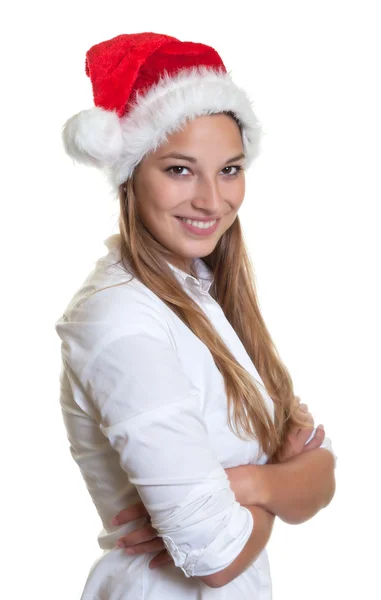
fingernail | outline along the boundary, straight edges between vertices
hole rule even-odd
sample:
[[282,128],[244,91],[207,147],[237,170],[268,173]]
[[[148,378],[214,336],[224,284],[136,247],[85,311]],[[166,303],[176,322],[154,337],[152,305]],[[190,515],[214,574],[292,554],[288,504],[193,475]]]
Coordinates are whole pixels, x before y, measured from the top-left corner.
[[125,547],[124,543],[120,540],[118,540],[116,545],[120,548],[124,548]]
[[136,553],[135,550],[134,550],[131,548],[126,548],[125,552],[128,554],[132,554],[131,555]]
[[111,524],[114,525],[118,525],[118,519],[117,521],[116,517],[113,517],[111,521]]

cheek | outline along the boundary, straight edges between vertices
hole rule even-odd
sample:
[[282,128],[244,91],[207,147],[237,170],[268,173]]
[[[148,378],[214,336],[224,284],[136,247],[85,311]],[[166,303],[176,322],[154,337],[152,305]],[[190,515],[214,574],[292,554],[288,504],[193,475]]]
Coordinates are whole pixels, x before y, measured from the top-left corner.
[[245,194],[245,183],[243,182],[237,182],[237,185],[232,189],[230,194],[229,197],[230,203],[233,211],[237,212],[243,202]]
[[144,220],[149,222],[152,221],[156,221],[163,214],[165,203],[165,198],[162,198],[160,194],[151,190],[149,192],[148,191],[140,196],[141,200],[139,202],[139,213]]
[[148,194],[144,196],[147,201],[146,203],[147,207],[149,206],[150,210],[157,214],[162,214],[163,216],[169,212],[174,211],[179,202],[179,187],[172,184],[164,178],[159,178],[156,182],[154,187],[151,187]]
[[245,189],[246,187],[245,176],[241,177],[239,181],[239,185],[237,187],[237,195],[236,193],[237,202],[240,204],[238,205],[242,204],[245,194]]
[[240,187],[240,188],[235,196],[234,203],[234,207],[236,211],[238,211],[242,204],[244,200],[245,194],[245,184],[243,183]]

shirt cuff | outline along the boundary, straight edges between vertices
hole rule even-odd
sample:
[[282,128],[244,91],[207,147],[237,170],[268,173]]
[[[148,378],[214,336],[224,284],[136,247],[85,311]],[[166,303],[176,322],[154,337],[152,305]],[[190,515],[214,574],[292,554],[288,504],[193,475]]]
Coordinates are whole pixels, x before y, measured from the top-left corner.
[[241,552],[250,536],[254,526],[254,522],[252,514],[247,508],[235,501],[225,518],[226,524],[210,545],[206,547],[186,553],[180,550],[176,545],[171,537],[167,535],[160,535],[168,552],[172,557],[175,565],[181,568],[186,577],[199,576],[206,576],[220,571],[230,565]]

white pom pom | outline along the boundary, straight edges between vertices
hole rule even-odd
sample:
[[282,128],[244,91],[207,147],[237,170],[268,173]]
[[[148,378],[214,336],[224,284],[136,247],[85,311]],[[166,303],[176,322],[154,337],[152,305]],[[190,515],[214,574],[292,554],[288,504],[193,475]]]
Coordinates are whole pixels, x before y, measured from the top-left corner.
[[82,164],[96,166],[96,167],[111,166],[120,158],[123,148],[123,141],[119,118],[115,112],[105,110],[99,107],[94,107],[90,109],[81,111],[67,120],[63,127],[62,134],[62,139],[66,153],[76,161]]

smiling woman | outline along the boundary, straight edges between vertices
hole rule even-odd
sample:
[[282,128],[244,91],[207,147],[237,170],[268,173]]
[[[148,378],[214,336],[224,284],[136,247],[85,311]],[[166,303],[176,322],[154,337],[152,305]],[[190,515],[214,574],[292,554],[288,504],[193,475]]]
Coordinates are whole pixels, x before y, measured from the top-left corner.
[[[306,428],[306,421],[299,411],[290,375],[279,357],[259,308],[252,266],[243,240],[238,213],[245,195],[245,171],[259,152],[260,127],[246,93],[234,84],[217,52],[212,47],[154,33],[123,34],[91,47],[86,56],[86,73],[91,79],[96,107],[72,116],[63,127],[64,149],[77,161],[104,169],[120,202],[119,233],[105,240],[108,252],[99,259],[56,323],[62,355],[60,402],[71,449],[104,526],[98,538],[103,553],[93,565],[86,582],[81,600],[212,600],[216,586],[219,600],[270,600],[272,587],[266,547],[276,514],[270,508],[238,502],[225,470],[278,461],[293,428]],[[150,549],[164,548],[171,561],[164,569],[147,569],[152,557],[137,553],[127,556],[117,542],[130,533],[136,542],[149,515],[150,524],[144,535],[159,537]],[[126,525],[113,521],[113,515],[141,501],[146,512],[135,513],[135,519]],[[301,475],[287,482],[294,469],[290,465],[283,479],[285,492],[306,480]]]

